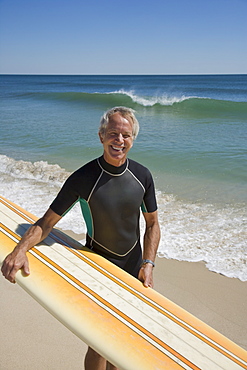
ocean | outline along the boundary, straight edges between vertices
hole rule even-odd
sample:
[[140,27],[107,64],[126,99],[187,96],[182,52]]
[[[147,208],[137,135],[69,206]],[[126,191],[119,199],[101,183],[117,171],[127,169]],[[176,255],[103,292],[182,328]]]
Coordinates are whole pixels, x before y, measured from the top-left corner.
[[[189,261],[204,261],[208,269],[243,281],[247,281],[247,125],[247,75],[95,75],[0,75],[0,82],[0,194],[18,204],[39,217],[46,211],[64,181],[70,173],[92,159],[102,154],[102,148],[98,138],[98,129],[100,118],[105,110],[114,106],[123,105],[133,108],[140,123],[140,132],[128,156],[151,169],[156,187],[162,236],[158,252],[159,257]],[[58,224],[60,228],[82,234],[86,231],[85,224],[80,214],[79,207],[75,206]]]

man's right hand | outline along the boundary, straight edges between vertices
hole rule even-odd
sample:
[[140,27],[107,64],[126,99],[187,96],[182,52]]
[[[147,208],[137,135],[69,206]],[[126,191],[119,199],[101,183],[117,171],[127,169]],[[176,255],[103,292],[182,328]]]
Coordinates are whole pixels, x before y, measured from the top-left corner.
[[29,228],[24,235],[13,251],[6,257],[3,263],[1,270],[4,277],[12,283],[15,283],[15,276],[18,270],[22,269],[25,276],[30,274],[29,268],[29,264],[26,252],[34,246],[46,238],[52,229],[55,224],[62,218],[49,208],[45,215]]
[[29,275],[30,274],[28,258],[27,257],[26,252],[22,251],[23,250],[14,249],[5,259],[2,265],[1,270],[4,277],[12,283],[15,283],[15,276],[18,270],[22,269],[25,275]]

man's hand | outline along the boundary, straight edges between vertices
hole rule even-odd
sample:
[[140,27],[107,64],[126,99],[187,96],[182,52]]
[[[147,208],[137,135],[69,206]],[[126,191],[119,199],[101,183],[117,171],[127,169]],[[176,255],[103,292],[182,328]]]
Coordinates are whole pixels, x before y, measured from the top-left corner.
[[5,259],[2,265],[1,270],[4,277],[12,283],[15,283],[15,276],[18,270],[22,269],[25,275],[29,275],[30,273],[29,268],[29,264],[28,259],[25,252],[21,250],[14,249],[13,252],[8,255]]
[[154,284],[153,283],[153,268],[152,264],[148,263],[145,264],[141,266],[138,277],[138,279],[144,283],[142,284],[146,287],[150,287],[153,288]]
[[13,251],[6,257],[3,263],[1,270],[4,277],[12,283],[15,283],[15,276],[18,270],[22,269],[25,275],[30,275],[28,259],[26,253],[30,249],[46,238],[52,229],[55,224],[62,218],[49,208],[42,218],[29,228],[24,235]]

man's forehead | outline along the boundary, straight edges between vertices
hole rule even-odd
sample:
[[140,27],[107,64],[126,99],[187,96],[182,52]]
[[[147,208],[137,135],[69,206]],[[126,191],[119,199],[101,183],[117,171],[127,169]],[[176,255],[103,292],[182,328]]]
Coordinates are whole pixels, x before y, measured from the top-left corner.
[[109,116],[109,121],[121,120],[128,121],[130,123],[132,122],[131,117],[127,114],[123,114],[120,112],[117,112],[113,113],[113,114]]
[[125,117],[117,113],[116,113],[110,117],[109,118],[108,124],[106,128],[107,131],[118,130],[129,132],[132,132],[133,126],[131,120],[127,117]]
[[126,126],[112,125],[108,125],[106,128],[107,131],[117,131],[132,132],[132,128],[131,125]]

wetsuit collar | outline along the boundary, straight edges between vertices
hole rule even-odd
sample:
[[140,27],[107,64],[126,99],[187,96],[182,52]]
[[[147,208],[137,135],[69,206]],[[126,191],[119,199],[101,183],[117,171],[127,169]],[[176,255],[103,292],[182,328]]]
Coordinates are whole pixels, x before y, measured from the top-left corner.
[[124,172],[128,166],[128,159],[126,159],[125,163],[122,165],[118,167],[113,166],[106,162],[103,156],[102,156],[98,158],[98,160],[100,165],[103,169],[104,170],[110,173],[114,174],[118,174],[118,175]]

